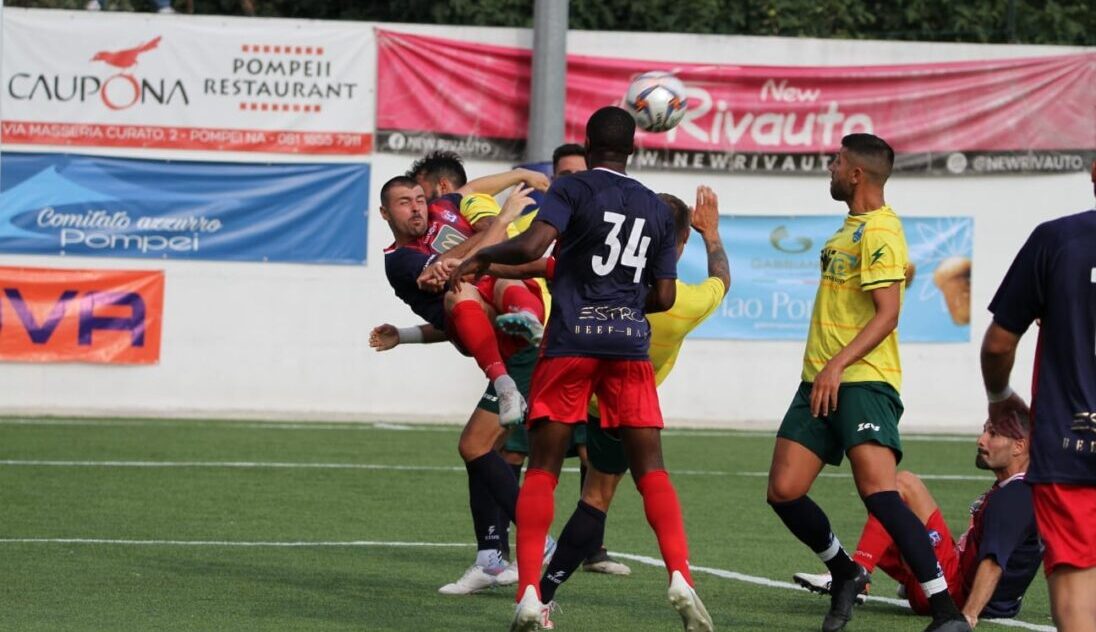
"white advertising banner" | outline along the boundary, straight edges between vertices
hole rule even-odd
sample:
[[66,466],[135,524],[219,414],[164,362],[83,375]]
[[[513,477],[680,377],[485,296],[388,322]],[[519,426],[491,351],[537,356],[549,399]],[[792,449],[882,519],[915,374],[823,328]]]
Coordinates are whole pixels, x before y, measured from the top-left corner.
[[371,55],[372,38],[366,36],[361,26],[265,19],[231,20],[86,12],[9,10],[4,14],[2,48],[2,131],[5,144],[260,152],[326,155],[358,155],[372,152],[374,70]]

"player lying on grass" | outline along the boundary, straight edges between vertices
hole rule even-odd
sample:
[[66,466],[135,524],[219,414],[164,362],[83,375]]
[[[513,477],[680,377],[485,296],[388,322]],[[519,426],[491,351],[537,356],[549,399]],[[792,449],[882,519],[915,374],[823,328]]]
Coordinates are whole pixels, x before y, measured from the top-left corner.
[[[1023,481],[1029,462],[1030,421],[1025,414],[1014,414],[997,422],[987,421],[977,443],[976,468],[993,472],[996,482],[971,503],[969,527],[958,541],[954,540],[937,504],[923,481],[913,473],[904,470],[898,474],[898,489],[902,500],[923,522],[933,544],[936,557],[945,574],[951,595],[973,629],[981,618],[1011,618],[1019,613],[1023,596],[1037,572],[1043,554],[1037,533],[1031,487]],[[869,574],[877,567],[900,583],[899,596],[907,599],[915,613],[929,614],[929,605],[918,581],[900,555],[892,539],[875,517],[869,515],[852,559]],[[816,592],[829,594],[830,576],[798,573],[794,577],[796,583]]]

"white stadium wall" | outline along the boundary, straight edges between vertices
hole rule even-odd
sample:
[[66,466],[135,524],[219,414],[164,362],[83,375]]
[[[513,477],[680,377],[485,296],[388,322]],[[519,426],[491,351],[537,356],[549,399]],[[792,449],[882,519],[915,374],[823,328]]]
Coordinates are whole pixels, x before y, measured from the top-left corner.
[[[0,265],[165,270],[166,284],[160,363],[150,366],[0,363],[4,414],[233,418],[254,417],[303,420],[462,421],[474,406],[485,382],[471,359],[460,356],[448,345],[408,346],[380,355],[368,348],[369,328],[382,322],[410,326],[417,320],[392,294],[384,276],[382,251],[391,237],[376,211],[376,193],[387,178],[407,168],[410,157],[380,153],[372,155],[367,266],[306,265],[0,255]],[[888,185],[887,200],[901,215],[972,215],[975,229],[970,343],[903,345],[905,429],[975,431],[985,415],[978,360],[979,339],[988,322],[986,307],[1012,256],[1038,222],[1093,206],[1093,191],[1087,174],[960,177],[897,177]],[[776,427],[798,380],[803,343],[690,340],[661,392],[666,418],[681,424],[736,427]],[[621,51],[642,51],[650,59],[784,65],[850,65],[982,59],[1057,54],[1076,50],[1057,47],[992,46],[617,33],[571,32],[569,52],[610,56]],[[839,214],[843,208],[829,199],[826,177],[643,172],[638,175],[649,187],[690,199],[696,184],[707,183],[719,194],[723,214]],[[507,45],[530,45],[531,32],[509,29],[384,25],[393,29]],[[1028,335],[1020,348],[1013,385],[1028,395],[1035,337]],[[232,19],[118,15],[119,20],[207,20],[235,23]],[[501,169],[505,164],[476,162],[466,165],[473,176]],[[361,37],[372,39],[374,24],[362,24]]]

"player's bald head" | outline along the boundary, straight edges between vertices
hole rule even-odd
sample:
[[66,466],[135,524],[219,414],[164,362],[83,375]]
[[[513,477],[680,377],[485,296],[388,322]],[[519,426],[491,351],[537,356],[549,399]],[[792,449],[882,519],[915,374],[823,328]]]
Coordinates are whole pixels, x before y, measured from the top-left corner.
[[894,151],[887,142],[875,135],[866,133],[856,133],[844,136],[842,140],[842,146],[845,150],[847,156],[855,167],[859,167],[876,184],[882,186],[890,176],[894,163]]

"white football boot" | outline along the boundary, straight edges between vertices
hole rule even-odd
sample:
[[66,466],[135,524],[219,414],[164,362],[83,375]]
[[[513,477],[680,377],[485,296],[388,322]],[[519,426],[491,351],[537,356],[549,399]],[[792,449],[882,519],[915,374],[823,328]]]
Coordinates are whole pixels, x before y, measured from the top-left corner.
[[541,629],[542,610],[548,607],[541,603],[534,586],[529,584],[515,608],[515,613],[510,628],[510,632],[534,632]]
[[483,566],[473,564],[465,572],[457,581],[445,585],[437,589],[439,593],[447,595],[465,595],[477,593],[495,587],[497,583],[497,575],[489,573]]
[[686,632],[712,632],[714,628],[711,618],[696,592],[687,582],[679,571],[674,570],[668,591],[668,596],[672,605],[682,618],[683,625]]

